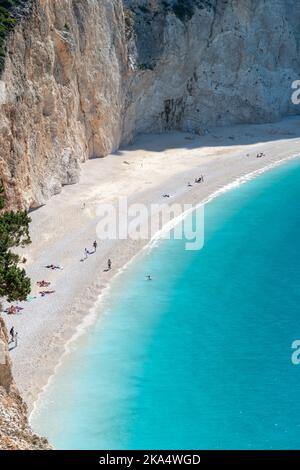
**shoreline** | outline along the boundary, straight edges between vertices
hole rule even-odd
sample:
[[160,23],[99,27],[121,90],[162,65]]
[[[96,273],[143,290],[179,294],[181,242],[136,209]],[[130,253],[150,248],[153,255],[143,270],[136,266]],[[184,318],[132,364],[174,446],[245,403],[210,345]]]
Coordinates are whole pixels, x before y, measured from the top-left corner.
[[171,227],[165,229],[164,227],[149,240],[144,247],[131,257],[128,262],[115,273],[110,282],[99,295],[94,305],[83,319],[81,323],[77,325],[76,330],[73,335],[64,346],[64,351],[61,356],[51,375],[49,377],[47,382],[41,390],[33,404],[28,418],[30,422],[32,416],[38,409],[39,401],[43,399],[43,395],[47,390],[55,376],[58,370],[63,364],[64,359],[67,355],[72,353],[72,346],[82,335],[87,334],[89,330],[96,322],[103,313],[99,304],[108,293],[115,279],[125,271],[130,264],[134,262],[136,258],[143,255],[143,250],[147,250],[151,251],[155,245],[153,244],[160,240],[159,233],[171,231],[174,226],[202,205],[208,204],[225,193],[233,190],[248,182],[253,180],[261,175],[300,157],[300,153],[297,153],[277,161],[277,162],[261,167],[260,169],[240,177],[221,188],[209,196],[204,200],[199,202],[193,209],[188,210],[178,217],[179,220],[172,222]]
[[[18,317],[18,323],[29,321],[31,326],[20,335],[20,346],[16,351],[12,351],[13,364],[17,383],[29,407],[30,413],[34,410],[40,397],[54,376],[64,357],[70,350],[70,346],[98,318],[97,309],[99,301],[109,290],[112,281],[147,247],[151,248],[151,240],[134,242],[122,240],[106,248],[105,254],[98,258],[100,264],[112,254],[122,254],[107,277],[99,272],[99,263],[91,263],[88,275],[94,280],[93,285],[86,284],[79,293],[79,303],[76,294],[76,285],[70,280],[73,304],[63,309],[63,318],[57,335],[55,323],[42,321],[39,326],[33,324],[40,306],[36,307],[30,323],[30,312]],[[267,171],[299,156],[300,134],[295,138],[285,139],[238,146],[232,145],[229,151],[226,147],[222,155],[218,147],[209,147],[213,150],[206,160],[200,162],[208,181],[207,185],[195,185],[192,190],[187,188],[172,198],[172,202],[192,203],[196,206],[207,203],[227,191],[254,178]],[[187,177],[200,170],[198,161],[193,161],[185,174],[180,170],[181,161],[189,153],[208,148],[192,145],[192,148],[183,148],[178,159],[178,166],[170,177],[167,171],[157,186],[152,184],[148,191],[135,192],[135,187],[129,196],[140,202],[155,203],[157,198],[161,200],[161,194],[165,191],[165,187],[177,189],[177,180],[187,181]],[[34,244],[29,248],[30,272],[34,283],[42,268],[41,259],[44,255],[42,243],[36,248]],[[221,133],[243,129],[256,128],[273,129],[277,127],[294,127],[300,123],[300,118],[292,118],[276,124],[262,125],[238,126],[217,130]],[[124,152],[127,160],[133,156],[130,165],[135,163],[140,143],[148,140],[148,135],[137,140],[134,146]],[[33,332],[49,337],[48,342],[44,343],[35,348],[27,335]],[[170,133],[172,134],[152,137],[159,141],[169,138],[186,139],[187,133]],[[53,304],[51,298],[46,300],[47,306],[46,313],[60,313],[59,304]],[[38,210],[34,215],[33,224],[40,229],[40,214]],[[27,336],[27,355],[24,365],[24,350],[22,340]],[[76,187],[68,188],[62,192],[80,192],[80,183]],[[55,216],[59,212],[53,198],[48,205],[54,207]],[[4,316],[8,326],[14,323],[15,318]],[[260,151],[266,152],[266,157],[259,159],[254,155]],[[61,241],[59,234],[53,245],[60,248]],[[151,157],[145,157],[144,161],[156,167],[157,163],[148,161]],[[198,141],[202,143],[205,138],[200,137],[192,140],[193,144]],[[166,151],[176,153],[180,147],[174,147]],[[67,269],[57,274],[67,278]],[[210,177],[213,172],[217,179],[211,183]],[[118,180],[112,182],[118,191]],[[26,310],[35,305],[26,303]],[[56,197],[64,200],[65,193]],[[95,162],[101,167],[104,160]],[[29,372],[35,369],[35,373],[32,377]],[[46,220],[52,215],[51,208]],[[231,163],[236,163],[236,167],[232,168]],[[100,242],[101,250],[105,242]],[[79,222],[79,235],[82,227]],[[105,158],[113,160],[115,156]],[[61,215],[56,218],[61,222]],[[95,272],[99,274],[95,280]],[[64,240],[68,246],[68,239]],[[64,259],[68,262],[68,255]],[[251,154],[248,158],[247,152]]]

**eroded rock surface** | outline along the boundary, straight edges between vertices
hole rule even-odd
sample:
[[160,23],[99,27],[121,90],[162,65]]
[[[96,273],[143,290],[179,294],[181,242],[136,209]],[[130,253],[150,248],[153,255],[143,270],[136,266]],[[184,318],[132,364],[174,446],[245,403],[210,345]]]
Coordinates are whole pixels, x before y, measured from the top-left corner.
[[30,11],[15,28],[8,41],[5,67],[0,84],[0,153],[1,176],[9,206],[37,207],[62,189],[63,185],[77,183],[79,176],[79,163],[93,157],[102,157],[115,150],[123,143],[128,143],[138,133],[175,129],[203,133],[208,126],[234,123],[274,121],[286,115],[300,112],[291,102],[291,82],[299,77],[300,65],[298,26],[300,22],[300,3],[293,0],[101,0],[30,0]]
[[27,414],[27,408],[15,386],[12,375],[11,366],[8,349],[8,336],[3,319],[0,316],[0,450],[36,450],[51,449],[47,440],[34,435],[28,423]]

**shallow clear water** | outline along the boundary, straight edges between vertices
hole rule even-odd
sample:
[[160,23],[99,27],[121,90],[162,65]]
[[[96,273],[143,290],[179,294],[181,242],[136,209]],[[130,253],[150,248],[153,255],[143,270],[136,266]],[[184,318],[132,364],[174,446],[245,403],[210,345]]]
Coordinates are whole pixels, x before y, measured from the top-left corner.
[[[163,241],[156,248],[140,257],[115,280],[101,307],[104,311],[92,329],[78,340],[71,354],[67,355],[32,416],[32,423],[36,431],[48,436],[54,447],[64,449],[253,449],[300,449],[300,367],[291,364],[291,343],[300,336],[300,164],[298,160],[273,170],[218,198],[206,206],[205,229],[206,241],[203,251],[184,251],[184,241]],[[145,275],[151,273],[153,282],[145,282]]]

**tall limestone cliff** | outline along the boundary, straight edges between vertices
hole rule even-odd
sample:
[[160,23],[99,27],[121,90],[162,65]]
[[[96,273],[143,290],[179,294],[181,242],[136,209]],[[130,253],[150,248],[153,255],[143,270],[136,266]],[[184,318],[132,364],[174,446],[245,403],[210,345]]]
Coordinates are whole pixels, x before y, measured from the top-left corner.
[[9,207],[37,207],[67,184],[75,183],[79,176],[79,163],[93,157],[103,157],[134,138],[137,133],[175,129],[199,132],[212,125],[272,121],[300,111],[291,102],[291,82],[299,78],[300,66],[300,3],[291,0],[14,0],[21,6],[17,12],[17,22],[7,35],[5,57],[0,86],[0,167],[1,177]]
[[27,408],[16,388],[12,377],[11,366],[8,350],[8,335],[2,318],[0,316],[0,450],[45,450],[50,448],[46,439],[43,439],[33,434],[28,424],[27,415]]

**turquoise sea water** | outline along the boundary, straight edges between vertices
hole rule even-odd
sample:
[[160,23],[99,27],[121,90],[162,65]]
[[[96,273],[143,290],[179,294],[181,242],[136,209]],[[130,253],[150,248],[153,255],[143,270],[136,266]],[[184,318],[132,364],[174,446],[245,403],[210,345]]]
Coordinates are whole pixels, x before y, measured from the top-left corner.
[[[300,160],[295,160],[219,197],[206,206],[205,227],[206,242],[202,251],[184,251],[184,241],[163,241],[156,248],[140,257],[117,278],[103,301],[104,315],[100,315],[93,328],[80,338],[71,354],[67,355],[32,416],[32,423],[36,431],[47,436],[54,447],[62,449],[300,449],[300,367],[291,363],[291,343],[300,337]],[[153,277],[152,283],[144,280],[149,272]]]

